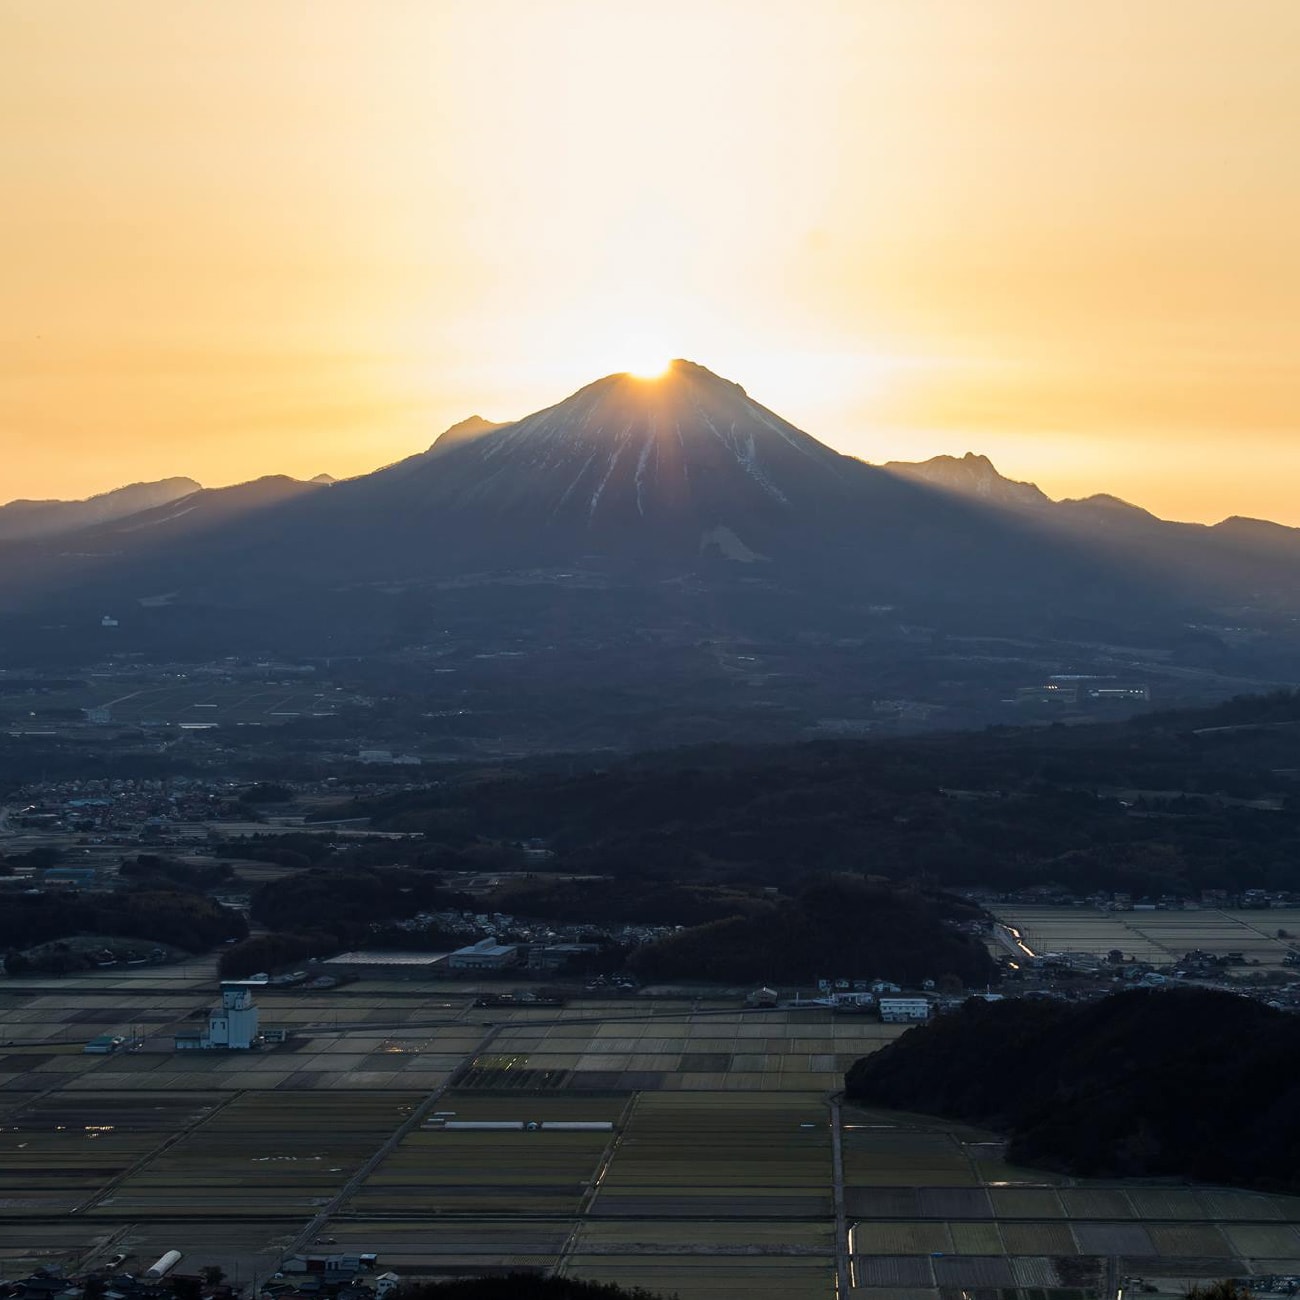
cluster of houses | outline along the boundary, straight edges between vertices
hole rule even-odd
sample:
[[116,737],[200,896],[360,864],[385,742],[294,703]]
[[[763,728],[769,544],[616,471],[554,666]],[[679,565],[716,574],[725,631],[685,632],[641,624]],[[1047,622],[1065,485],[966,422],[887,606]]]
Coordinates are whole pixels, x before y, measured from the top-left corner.
[[[180,1272],[173,1266],[180,1258],[179,1252],[169,1252],[159,1263],[138,1274],[117,1271],[117,1264],[82,1275],[67,1276],[59,1269],[43,1268],[23,1279],[0,1283],[0,1300],[237,1300],[247,1289],[229,1284],[219,1269],[205,1269],[198,1275]],[[283,1262],[280,1272],[254,1285],[253,1293],[257,1300],[386,1300],[400,1287],[400,1275],[390,1272],[375,1274],[376,1258],[373,1254],[307,1254],[291,1256]],[[174,1255],[169,1266],[159,1268]]]
[[[670,925],[574,923],[570,924],[538,923],[505,913],[476,913],[447,910],[419,913],[409,919],[384,922],[381,928],[387,931],[405,931],[416,935],[433,929],[443,935],[466,936],[509,936],[506,942],[517,945],[528,953],[562,949],[568,946],[591,945],[594,940],[632,947],[655,942],[679,928]],[[485,969],[482,965],[475,966],[475,957],[468,955],[468,964],[450,967],[454,969]],[[469,952],[464,948],[451,956]]]

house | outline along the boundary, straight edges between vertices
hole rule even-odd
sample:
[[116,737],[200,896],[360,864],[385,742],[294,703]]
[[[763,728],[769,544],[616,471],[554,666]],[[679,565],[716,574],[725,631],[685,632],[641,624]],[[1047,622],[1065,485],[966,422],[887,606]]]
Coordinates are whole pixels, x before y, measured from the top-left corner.
[[927,1021],[930,1015],[931,1005],[927,998],[919,997],[880,997],[879,1002],[881,1020],[886,1023]]

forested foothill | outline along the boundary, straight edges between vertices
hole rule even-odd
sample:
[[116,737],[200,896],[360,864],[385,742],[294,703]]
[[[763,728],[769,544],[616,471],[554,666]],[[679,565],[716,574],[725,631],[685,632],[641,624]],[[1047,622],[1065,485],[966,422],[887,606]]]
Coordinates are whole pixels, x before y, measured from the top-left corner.
[[5,968],[12,974],[39,967],[60,972],[91,964],[89,957],[80,955],[71,948],[49,952],[39,959],[23,958],[24,950],[77,936],[98,936],[146,941],[193,953],[205,952],[218,944],[247,937],[248,927],[242,914],[198,893],[184,892],[149,881],[139,887],[111,892],[38,891],[6,894],[0,912],[0,947],[6,951]]
[[757,747],[719,746],[645,755],[596,770],[535,773],[448,769],[433,787],[356,803],[350,812],[373,817],[376,828],[423,833],[434,843],[461,847],[476,840],[542,840],[554,851],[554,868],[631,880],[786,885],[822,868],[946,886],[979,886],[1002,890],[1051,885],[1081,895],[1100,890],[1195,896],[1204,888],[1292,889],[1300,846],[1300,692],[1237,699],[1213,709],[1137,717],[1124,723],[1077,727],[1005,728],[924,738]]
[[1201,989],[1123,992],[1084,1006],[1025,999],[988,1003],[976,998],[854,1064],[846,1076],[846,1099],[865,1105],[906,1109],[999,1128],[1009,1135],[1008,1161],[1089,1177],[1173,1177],[1300,1192],[1295,1153],[1300,1147],[1300,1019],[1236,995]]
[[[360,837],[324,825],[277,833],[209,837],[210,866],[146,853],[124,861],[112,894],[60,893],[14,903],[8,948],[89,933],[142,937],[197,951],[233,937],[232,914],[202,896],[233,881],[229,860],[257,861],[284,872],[252,889],[251,917],[270,934],[224,954],[223,972],[242,975],[294,964],[347,947],[449,949],[517,922],[524,931],[567,926],[564,941],[601,941],[600,970],[616,965],[644,980],[799,981],[821,978],[935,979],[980,987],[997,976],[975,934],[988,918],[954,896],[956,890],[1048,887],[1081,896],[1098,890],[1194,897],[1204,889],[1292,891],[1300,852],[1300,693],[1280,692],[1197,711],[1149,715],[1113,725],[1011,728],[908,739],[693,748],[604,762],[566,758],[439,768],[428,785],[326,807],[328,817],[369,817],[376,835]],[[246,787],[244,808],[293,790],[264,781]],[[142,918],[145,896],[172,900]]]
[[886,978],[916,987],[928,979],[959,986],[979,986],[999,979],[998,971],[981,939],[959,928],[962,922],[978,923],[980,911],[948,896],[874,882],[847,875],[826,875],[814,878],[793,897],[776,899],[740,915],[684,929],[633,951],[628,962],[633,972],[644,980],[701,979],[723,982],[751,981],[804,983],[821,977]]

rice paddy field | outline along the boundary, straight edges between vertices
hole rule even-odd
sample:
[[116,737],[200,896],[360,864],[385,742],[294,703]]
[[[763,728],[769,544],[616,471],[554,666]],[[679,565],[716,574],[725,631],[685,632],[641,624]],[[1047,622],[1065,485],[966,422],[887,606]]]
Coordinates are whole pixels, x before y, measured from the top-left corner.
[[[1176,1296],[1189,1280],[1300,1271],[1300,1199],[1182,1185],[1080,1183],[1010,1166],[995,1134],[895,1112],[840,1111],[841,1178],[837,1189],[832,1097],[848,1065],[904,1030],[811,1007],[747,1012],[728,999],[577,1000],[564,1008],[476,1007],[473,986],[375,979],[327,992],[268,990],[258,994],[264,1024],[293,1031],[287,1045],[245,1054],[171,1051],[170,1035],[213,1001],[213,972],[199,964],[190,969],[107,972],[64,980],[6,980],[0,987],[0,1278],[44,1262],[84,1267],[126,1250],[145,1265],[166,1249],[181,1249],[194,1269],[212,1263],[245,1280],[270,1273],[294,1249],[372,1251],[400,1274],[439,1277],[518,1267],[640,1286],[688,1300],[741,1295],[786,1300],[835,1296],[839,1266],[862,1300],[1109,1300],[1123,1279],[1139,1277]],[[142,1051],[88,1056],[80,1048],[90,1036],[131,1031],[145,1040]],[[447,1122],[540,1124],[541,1128],[446,1128]],[[554,1122],[594,1122],[610,1128],[547,1129]],[[1012,923],[1031,934],[1037,918],[1019,914]]]
[[[1102,958],[1117,948],[1127,957],[1158,965],[1174,963],[1188,952],[1198,949],[1218,956],[1240,951],[1247,963],[1265,968],[1280,968],[1289,949],[1300,945],[1300,909],[1213,909],[1111,912],[1090,908],[993,905],[997,918],[1018,930],[1026,944],[1036,953],[1086,953]],[[1297,937],[1277,937],[1279,928]]]

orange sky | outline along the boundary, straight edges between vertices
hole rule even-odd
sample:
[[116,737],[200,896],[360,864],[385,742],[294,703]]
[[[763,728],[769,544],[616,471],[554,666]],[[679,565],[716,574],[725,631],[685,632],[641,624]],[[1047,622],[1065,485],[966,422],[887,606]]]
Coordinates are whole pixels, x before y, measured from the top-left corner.
[[878,461],[976,449],[1057,496],[1108,489],[1172,517],[1210,519],[1243,512],[1300,524],[1300,41],[1297,0],[316,0],[0,0],[0,248],[0,497],[86,494],[137,479],[187,473],[213,485],[267,472],[355,474],[414,451],[470,411],[504,420],[558,400],[586,381],[659,351],[705,363],[833,446]]

